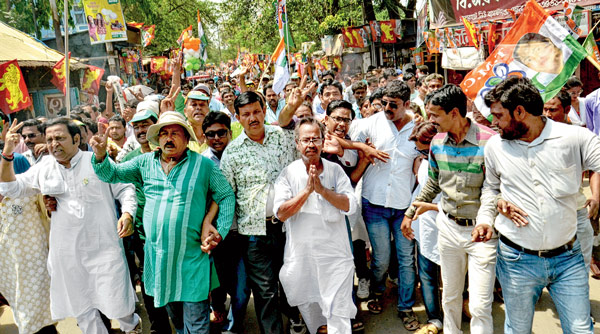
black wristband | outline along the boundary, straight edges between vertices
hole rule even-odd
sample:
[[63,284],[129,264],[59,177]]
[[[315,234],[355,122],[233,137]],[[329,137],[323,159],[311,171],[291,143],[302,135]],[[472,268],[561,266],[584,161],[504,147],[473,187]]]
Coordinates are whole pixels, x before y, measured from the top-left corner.
[[3,159],[9,162],[13,161],[14,159],[14,154],[13,152],[13,157],[11,158],[9,158],[2,153],[0,153],[0,155],[2,158]]

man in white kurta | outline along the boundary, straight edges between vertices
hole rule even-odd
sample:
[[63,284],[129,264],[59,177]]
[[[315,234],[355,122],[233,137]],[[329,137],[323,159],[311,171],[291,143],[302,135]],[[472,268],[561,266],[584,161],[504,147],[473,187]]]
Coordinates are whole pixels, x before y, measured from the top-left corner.
[[350,320],[357,313],[352,298],[354,266],[350,242],[349,229],[343,216],[355,213],[358,202],[348,177],[339,165],[320,158],[323,141],[322,125],[312,118],[301,119],[296,129],[297,146],[303,157],[289,165],[282,171],[275,184],[274,214],[285,223],[286,233],[286,242],[284,254],[284,263],[279,275],[290,306],[298,306],[310,332],[314,333],[322,326],[327,326],[328,333],[352,333]]
[[132,231],[130,222],[120,221],[118,226],[114,200],[120,201],[123,217],[134,218],[137,205],[134,185],[117,184],[112,185],[99,181],[91,165],[92,153],[79,151],[79,127],[66,120],[62,122],[52,120],[45,130],[51,155],[45,157],[25,173],[11,176],[7,168],[12,168],[12,147],[10,139],[18,126],[13,125],[7,134],[5,147],[1,155],[0,172],[0,195],[12,198],[30,196],[39,193],[55,197],[57,202],[56,211],[52,212],[49,245],[48,268],[51,279],[50,290],[51,311],[53,320],[75,317],[84,334],[106,334],[107,330],[100,319],[99,311],[111,319],[119,320],[122,331],[135,333],[141,318],[134,313],[135,303],[135,293],[131,284],[122,244],[120,238]]

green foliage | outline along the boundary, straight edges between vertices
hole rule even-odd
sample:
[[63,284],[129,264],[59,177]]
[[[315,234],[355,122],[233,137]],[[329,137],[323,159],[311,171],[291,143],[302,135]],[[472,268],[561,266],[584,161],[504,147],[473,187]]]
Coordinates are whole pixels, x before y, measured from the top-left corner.
[[[47,29],[52,28],[52,14],[50,4],[48,0],[11,0],[0,2],[0,9],[2,13],[0,20],[8,24],[17,29],[34,36],[36,35],[33,11],[35,10],[36,19],[38,31],[43,28]],[[63,17],[64,0],[56,0],[56,4],[59,17],[62,23]],[[73,7],[74,0],[69,0],[69,10]],[[74,26],[73,18],[69,16],[69,25]],[[10,4],[10,8],[7,8],[7,4]]]

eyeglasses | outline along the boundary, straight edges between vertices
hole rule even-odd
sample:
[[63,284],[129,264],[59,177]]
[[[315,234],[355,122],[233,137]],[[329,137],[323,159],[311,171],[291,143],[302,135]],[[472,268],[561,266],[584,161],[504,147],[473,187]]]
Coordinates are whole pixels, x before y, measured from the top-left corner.
[[375,103],[371,105],[376,109],[381,110],[379,109],[383,109],[383,105],[378,103]]
[[396,109],[398,108],[398,104],[394,102],[382,100],[382,104],[384,108],[388,106],[389,105],[391,109]]
[[323,139],[321,138],[303,138],[298,141],[304,145],[304,146],[308,146],[311,142],[312,143],[317,146],[322,144],[323,143]]
[[330,117],[337,123],[343,123],[350,124],[352,120],[353,119],[347,118],[334,116]]
[[28,139],[26,138],[32,139],[38,136],[38,134],[32,133],[28,134],[24,134],[22,135],[23,139]]
[[229,130],[223,129],[219,129],[221,130],[211,131],[205,132],[205,136],[208,138],[214,139],[216,137],[223,138],[227,135],[228,131]]
[[583,91],[584,90],[580,90],[576,91],[571,91],[567,93],[572,97],[577,97],[582,95]]

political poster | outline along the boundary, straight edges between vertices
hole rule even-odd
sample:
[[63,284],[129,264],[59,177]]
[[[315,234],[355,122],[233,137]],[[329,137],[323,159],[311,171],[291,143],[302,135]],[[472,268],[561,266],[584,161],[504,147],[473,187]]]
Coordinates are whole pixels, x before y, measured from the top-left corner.
[[84,9],[88,26],[88,31],[91,44],[98,44],[102,43],[127,40],[126,25],[121,7],[120,0],[83,0]]

